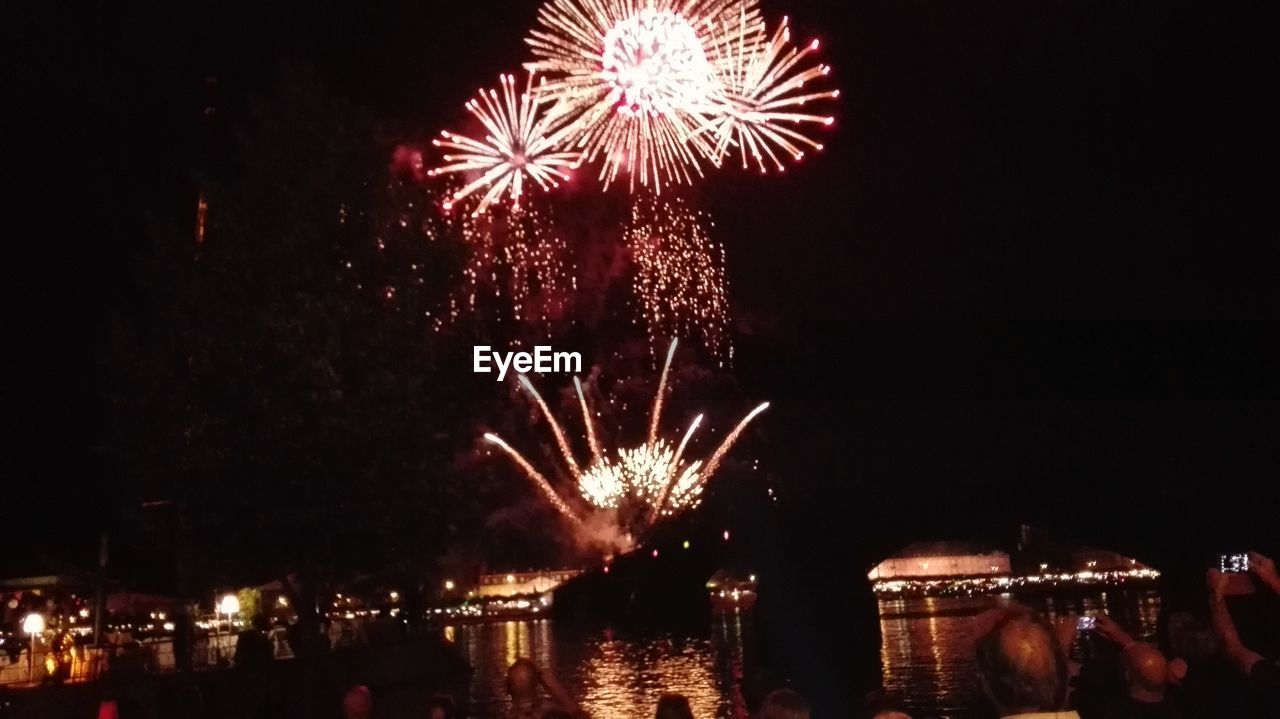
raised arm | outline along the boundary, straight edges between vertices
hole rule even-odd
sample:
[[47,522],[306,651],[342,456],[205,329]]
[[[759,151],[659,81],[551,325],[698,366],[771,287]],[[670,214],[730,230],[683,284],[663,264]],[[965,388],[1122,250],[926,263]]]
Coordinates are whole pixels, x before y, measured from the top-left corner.
[[1249,569],[1258,579],[1275,593],[1280,594],[1280,575],[1278,575],[1274,561],[1256,552],[1248,553]]
[[1096,619],[1096,628],[1097,634],[1103,638],[1116,644],[1122,650],[1126,649],[1135,643],[1134,639],[1117,623],[1109,616],[1105,614],[1099,614]]
[[1207,582],[1209,590],[1209,606],[1211,626],[1223,646],[1223,650],[1231,662],[1243,675],[1248,676],[1257,662],[1263,659],[1260,654],[1244,646],[1239,636],[1225,600],[1225,592],[1229,580],[1229,576],[1215,569],[1210,569],[1207,575]]

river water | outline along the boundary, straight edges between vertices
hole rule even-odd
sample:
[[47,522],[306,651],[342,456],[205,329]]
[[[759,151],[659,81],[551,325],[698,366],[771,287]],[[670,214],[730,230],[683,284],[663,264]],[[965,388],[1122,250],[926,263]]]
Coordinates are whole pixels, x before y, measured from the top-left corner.
[[[608,630],[584,630],[543,619],[444,628],[445,634],[475,669],[471,687],[471,715],[483,719],[497,719],[505,709],[505,668],[519,656],[532,657],[541,667],[550,667],[593,717],[600,719],[649,719],[659,696],[668,691],[686,695],[698,719],[740,717],[743,678],[754,647],[750,614],[729,614],[714,618],[705,637],[662,635],[632,636]],[[885,691],[903,703],[916,718],[968,719],[978,701],[971,617],[986,609],[1014,602],[1013,596],[889,599],[879,601],[882,673]],[[1155,592],[1109,591],[1018,599],[1049,617],[1067,613],[1110,614],[1139,637],[1154,635],[1161,600]]]
[[608,630],[585,630],[558,625],[550,618],[444,628],[446,635],[475,669],[471,689],[471,716],[489,719],[500,717],[505,709],[505,670],[518,656],[532,657],[540,667],[549,667],[592,717],[626,719],[650,719],[659,696],[669,691],[687,696],[696,717],[734,717],[735,688],[740,686],[744,654],[744,629],[749,629],[749,617],[728,615],[713,620],[709,637],[662,635],[630,636]]

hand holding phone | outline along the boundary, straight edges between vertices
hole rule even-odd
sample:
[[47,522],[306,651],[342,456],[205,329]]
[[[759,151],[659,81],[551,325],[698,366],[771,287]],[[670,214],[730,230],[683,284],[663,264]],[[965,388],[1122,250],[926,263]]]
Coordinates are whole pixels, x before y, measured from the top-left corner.
[[1228,571],[1215,568],[1209,570],[1207,577],[1209,590],[1212,597],[1223,597],[1255,593],[1255,589],[1252,579],[1248,574],[1240,571]]
[[1096,616],[1095,629],[1097,635],[1116,644],[1122,649],[1126,648],[1135,642],[1133,638],[1116,622],[1109,616],[1105,614],[1100,614]]

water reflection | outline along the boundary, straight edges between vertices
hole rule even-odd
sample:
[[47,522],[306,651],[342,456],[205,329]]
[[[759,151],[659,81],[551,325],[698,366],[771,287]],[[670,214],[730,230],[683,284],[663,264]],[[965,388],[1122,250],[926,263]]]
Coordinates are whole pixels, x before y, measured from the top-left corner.
[[645,716],[651,714],[659,696],[666,691],[686,695],[696,716],[720,716],[721,692],[715,673],[715,663],[709,641],[662,639],[640,643],[612,639],[600,643],[595,659],[589,663],[582,684],[583,707],[590,715],[604,717]]
[[918,710],[925,709],[931,714],[948,717],[959,716],[977,700],[973,656],[973,637],[969,629],[971,617],[988,608],[1008,603],[1009,599],[1002,597],[979,598],[915,598],[880,601],[880,624],[882,640],[881,663],[885,692]]
[[[879,603],[881,638],[881,666],[886,693],[900,701],[917,715],[955,719],[972,715],[972,709],[980,703],[974,652],[977,636],[970,630],[972,617],[988,609],[1007,605],[1015,601],[1009,594],[992,597],[908,598],[882,599]],[[1022,598],[1018,600],[1050,619],[1071,614],[1096,615],[1105,611],[1139,638],[1154,637],[1161,599],[1156,592],[1113,592],[1054,597]]]
[[591,716],[624,719],[649,719],[660,696],[668,691],[686,695],[696,717],[742,717],[741,683],[747,669],[742,617],[728,614],[713,621],[708,637],[690,637],[667,635],[634,636],[608,630],[584,631],[559,626],[547,619],[446,627],[445,634],[474,668],[471,689],[471,716],[496,719],[505,712],[505,670],[519,656],[530,656],[542,667],[550,667]]
[[[750,615],[727,614],[711,620],[704,636],[670,635],[638,635],[602,630],[587,631],[545,620],[445,627],[444,633],[475,669],[470,690],[471,717],[498,719],[505,710],[505,670],[519,656],[531,656],[541,667],[550,667],[593,717],[608,719],[648,719],[662,692],[685,693],[699,719],[745,717],[742,687],[757,660]],[[880,601],[881,665],[886,692],[903,702],[916,717],[968,718],[979,701],[971,617],[987,609],[1014,603],[1012,595],[977,597],[884,599]],[[1112,591],[1017,599],[1047,617],[1106,612],[1138,637],[1149,638],[1155,634],[1161,599],[1155,592]]]

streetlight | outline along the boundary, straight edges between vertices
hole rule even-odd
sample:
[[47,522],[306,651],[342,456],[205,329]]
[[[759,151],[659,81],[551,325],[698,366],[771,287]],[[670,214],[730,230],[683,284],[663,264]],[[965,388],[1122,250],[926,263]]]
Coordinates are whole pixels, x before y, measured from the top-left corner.
[[[232,629],[231,620],[232,615],[237,614],[240,610],[240,604],[236,595],[229,593],[222,597],[217,608],[218,613],[227,615],[228,631],[229,635]],[[219,642],[218,654],[221,658],[221,642]]]
[[235,594],[227,594],[221,600],[219,606],[219,611],[224,614],[228,615],[228,627],[231,628],[232,616],[240,612],[240,604]]
[[33,681],[33,671],[34,657],[36,650],[36,636],[44,631],[46,627],[44,616],[38,613],[30,613],[23,619],[22,630],[30,635],[31,641],[31,647],[29,655],[29,664],[28,681]]

